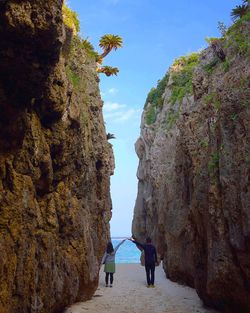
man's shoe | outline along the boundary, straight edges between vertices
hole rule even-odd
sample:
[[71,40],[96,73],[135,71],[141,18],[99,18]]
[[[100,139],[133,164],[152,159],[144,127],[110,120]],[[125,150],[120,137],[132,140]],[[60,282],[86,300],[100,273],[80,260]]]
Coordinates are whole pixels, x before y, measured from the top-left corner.
[[152,285],[149,287],[154,288],[155,288],[155,285]]
[[147,285],[147,288],[150,288],[151,286],[152,285]]
[[110,289],[112,286],[112,284],[110,284]]
[[106,284],[106,287],[108,287],[108,284]]

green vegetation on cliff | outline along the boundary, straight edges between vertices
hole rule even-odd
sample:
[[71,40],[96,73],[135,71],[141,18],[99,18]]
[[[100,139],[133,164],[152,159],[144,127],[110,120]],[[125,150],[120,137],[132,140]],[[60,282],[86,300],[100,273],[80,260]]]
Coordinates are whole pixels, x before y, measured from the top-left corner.
[[171,94],[168,103],[170,103],[171,108],[168,110],[166,118],[166,131],[170,130],[175,123],[179,116],[181,110],[181,106],[184,96],[188,96],[192,94],[193,90],[192,83],[193,74],[194,70],[198,63],[199,59],[199,53],[192,53],[186,56],[182,56],[175,60],[170,70],[171,76],[171,82],[170,86]]
[[170,130],[175,123],[178,118],[180,114],[180,109],[179,107],[177,111],[175,111],[175,110],[171,108],[168,112],[166,119],[166,130]]
[[242,55],[246,54],[246,55],[250,56],[250,36],[249,31],[246,31],[246,27],[245,26],[250,20],[250,11],[248,11],[248,12],[234,23],[228,30],[226,34],[228,41],[227,39],[226,47],[232,47],[236,53],[238,53]]
[[62,10],[63,16],[63,20],[65,25],[72,30],[74,34],[78,33],[80,29],[80,23],[78,18],[78,14],[74,11],[69,8],[64,4],[63,5]]
[[147,97],[144,107],[145,110],[146,108],[146,113],[145,117],[146,119],[146,123],[149,125],[154,123],[156,119],[157,114],[157,110],[161,109],[163,105],[164,98],[163,97],[164,92],[169,79],[169,73],[166,73],[166,74],[162,79],[158,81],[157,86],[158,87],[153,87],[150,91]]
[[232,58],[234,59],[236,55],[245,55],[250,56],[250,34],[247,25],[250,20],[250,8],[248,0],[244,0],[242,5],[236,6],[232,11],[231,15],[234,22],[233,25],[228,28],[222,23],[220,21],[218,27],[222,35],[222,38],[206,38],[206,40],[213,49],[215,53],[215,58],[208,64],[204,66],[204,69],[210,76],[220,64],[222,68],[226,72],[230,69]]
[[[192,77],[195,66],[198,64],[199,57],[199,53],[193,53],[187,56],[183,56],[175,60],[171,68],[170,73],[168,72],[163,78],[163,79],[158,81],[157,87],[153,87],[150,91],[148,95],[144,107],[145,111],[145,120],[147,125],[153,124],[156,120],[157,112],[161,110],[163,105],[164,99],[163,95],[165,90],[171,73],[172,82],[170,86],[172,92],[169,101],[173,106],[176,102],[181,103],[185,95],[192,95]],[[179,107],[177,111],[172,110],[167,117],[168,128],[171,127],[179,115]]]
[[[107,76],[116,75],[119,71],[118,67],[104,66],[99,66],[102,64],[103,60],[112,50],[116,50],[121,47],[122,47],[123,41],[121,37],[117,35],[109,34],[104,35],[100,39],[99,46],[104,50],[100,55],[95,51],[93,46],[88,39],[82,39],[78,34],[80,27],[80,23],[78,18],[78,14],[69,8],[63,3],[62,11],[63,15],[63,19],[65,26],[71,30],[73,34],[73,37],[71,45],[71,50],[76,48],[79,49],[84,49],[86,53],[90,58],[94,57],[97,64],[97,69],[96,69],[98,73],[103,73]],[[78,81],[76,73],[72,72],[72,69],[67,68],[66,72],[69,79],[72,83],[74,87],[78,85]]]
[[[145,121],[147,125],[153,124],[156,120],[157,114],[162,107],[164,99],[163,94],[170,76],[171,83],[170,81],[169,85],[171,92],[168,102],[171,106],[167,112],[166,121],[166,129],[170,130],[180,115],[182,102],[184,97],[192,95],[193,91],[193,86],[192,82],[194,70],[199,63],[200,53],[192,53],[186,56],[182,56],[175,60],[169,71],[163,79],[158,84],[156,88],[152,88],[149,94],[148,94],[144,108],[145,112]],[[250,20],[249,1],[244,1],[242,8],[237,7],[237,10],[233,10],[232,15],[235,14],[234,24],[227,29],[223,23],[218,23],[222,34],[222,38],[206,38],[206,40],[212,48],[214,52],[214,57],[211,62],[203,66],[204,71],[210,76],[219,66],[226,73],[230,68],[232,60],[226,54],[229,48],[233,51],[232,55],[245,55],[250,56],[250,40],[246,25]],[[220,103],[215,94],[211,93],[206,96],[205,101],[210,102],[218,110],[220,107]]]
[[195,67],[198,63],[199,57],[199,53],[191,53],[190,55],[184,56],[179,57],[181,58],[176,59],[171,68],[172,76],[173,83],[171,85],[172,93],[169,102],[173,105],[177,102],[181,103],[184,97],[184,96],[193,94],[192,93],[192,80],[193,72]]
[[84,46],[83,41],[78,35],[76,35],[71,39],[70,48],[70,52],[68,57],[68,61],[66,67],[66,74],[68,79],[71,83],[74,88],[74,89],[79,90],[81,89],[81,76],[79,72],[77,64],[77,60],[79,59],[79,55],[80,51],[84,49],[86,53],[87,58],[91,57],[91,56],[88,52]]
[[154,86],[152,89],[151,89],[147,97],[144,108],[145,107],[150,103],[152,105],[156,107],[162,107],[163,103],[163,97],[162,97],[164,92],[169,78],[169,74],[167,73],[162,79],[158,81],[156,89]]
[[63,4],[62,10],[63,16],[63,21],[67,28],[72,31],[72,36],[69,37],[70,42],[69,46],[70,46],[67,63],[65,71],[68,79],[76,90],[79,90],[83,88],[81,81],[81,74],[77,68],[76,63],[82,50],[85,54],[87,59],[97,59],[98,53],[94,49],[93,45],[86,39],[82,39],[78,34],[80,28],[80,24],[77,13],[72,10]]

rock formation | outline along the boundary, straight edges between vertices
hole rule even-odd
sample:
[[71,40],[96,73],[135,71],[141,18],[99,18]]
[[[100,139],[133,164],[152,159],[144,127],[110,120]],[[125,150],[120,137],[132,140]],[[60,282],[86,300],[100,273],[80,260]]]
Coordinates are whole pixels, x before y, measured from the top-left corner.
[[249,143],[250,127],[249,103],[250,95],[249,36],[250,25],[249,14],[237,22],[228,30],[226,37],[216,42],[217,50],[223,51],[225,59],[219,59],[211,45],[201,53],[181,58],[175,62],[164,78],[148,96],[142,118],[140,137],[136,144],[136,150],[140,161],[137,174],[139,182],[132,229],[134,236],[143,241],[147,235],[151,235],[163,259],[164,270],[170,279],[192,286],[207,305],[237,313],[250,312],[250,212],[249,171],[250,149]]
[[102,103],[99,92],[98,79],[95,69],[95,62],[77,43],[77,38],[72,39],[72,32],[63,26],[61,9],[63,0],[43,0],[29,1],[5,0],[0,2],[0,252],[0,313],[47,313],[62,312],[64,307],[76,301],[89,298],[97,288],[100,261],[109,233],[109,222],[111,215],[111,203],[109,191],[109,181],[114,165],[111,145],[107,142],[102,113]]

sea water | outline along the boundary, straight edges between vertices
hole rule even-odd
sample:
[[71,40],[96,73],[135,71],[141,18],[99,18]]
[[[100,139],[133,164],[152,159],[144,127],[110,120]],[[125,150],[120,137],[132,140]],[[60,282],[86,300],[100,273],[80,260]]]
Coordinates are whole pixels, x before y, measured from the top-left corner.
[[[118,250],[116,254],[116,263],[140,263],[140,257],[141,253],[139,249],[136,246],[136,245],[129,240],[126,240],[118,249]],[[112,238],[113,247],[115,248],[123,239],[124,238]]]

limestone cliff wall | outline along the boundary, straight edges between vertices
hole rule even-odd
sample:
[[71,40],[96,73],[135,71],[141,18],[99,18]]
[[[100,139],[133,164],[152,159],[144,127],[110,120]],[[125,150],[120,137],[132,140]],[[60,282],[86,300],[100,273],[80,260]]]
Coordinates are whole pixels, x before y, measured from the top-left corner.
[[111,203],[109,191],[109,178],[113,171],[113,158],[111,145],[107,142],[102,113],[102,101],[99,94],[98,79],[95,70],[95,62],[85,53],[84,49],[77,46],[77,37],[72,41],[72,33],[63,26],[61,8],[62,0],[49,0],[23,1],[9,0],[0,2],[0,252],[0,313],[49,313],[60,312],[70,303],[91,297],[97,286],[100,261],[106,242],[109,237],[109,222],[111,215]]
[[[201,53],[192,73],[191,92],[188,92],[189,84],[185,82],[191,66],[187,61],[185,70],[182,59],[175,63],[164,79],[166,86],[162,95],[163,104],[157,106],[154,97],[160,90],[162,81],[149,95],[142,117],[140,138],[136,141],[136,150],[139,158],[138,177],[138,194],[135,207],[132,231],[135,237],[143,241],[147,235],[152,236],[163,259],[164,270],[170,279],[193,286],[205,303],[230,312],[250,312],[250,195],[249,191],[250,121],[250,107],[249,24],[249,17],[232,28],[225,39],[211,46]],[[178,79],[183,89],[177,88]],[[181,76],[175,76],[183,70]]]

